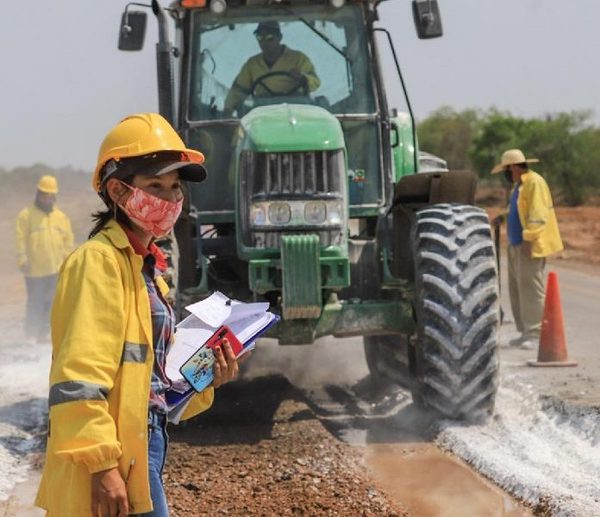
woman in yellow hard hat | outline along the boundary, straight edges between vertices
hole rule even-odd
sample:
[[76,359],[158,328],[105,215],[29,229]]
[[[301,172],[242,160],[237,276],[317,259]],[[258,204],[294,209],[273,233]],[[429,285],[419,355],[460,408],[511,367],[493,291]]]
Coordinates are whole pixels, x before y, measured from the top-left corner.
[[57,179],[50,175],[44,175],[39,179],[33,204],[20,211],[16,223],[16,248],[18,265],[24,276],[27,292],[26,314],[24,320],[24,330],[28,343],[39,342],[49,342],[49,314],[59,269],[63,261],[72,250],[74,239],[70,221],[67,215],[55,206],[58,189]]
[[[53,515],[95,516],[99,515],[124,516],[130,513],[165,517],[168,512],[161,476],[165,458],[167,405],[165,392],[171,384],[165,373],[166,348],[174,334],[174,315],[164,297],[166,284],[156,275],[153,240],[171,231],[181,210],[183,197],[180,181],[202,182],[206,177],[202,153],[187,148],[167,121],[158,114],[146,113],[127,117],[108,133],[102,144],[92,183],[106,205],[106,209],[96,214],[90,239],[68,258],[61,271],[52,312],[53,360],[50,373],[49,424],[46,461],[36,503]],[[190,399],[182,418],[189,418],[211,406],[215,388],[237,376],[238,364],[227,342],[216,352],[213,385]]]

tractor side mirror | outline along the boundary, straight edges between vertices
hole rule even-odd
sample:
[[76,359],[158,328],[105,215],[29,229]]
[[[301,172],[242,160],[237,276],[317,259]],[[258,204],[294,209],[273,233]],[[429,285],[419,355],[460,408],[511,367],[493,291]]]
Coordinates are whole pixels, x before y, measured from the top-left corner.
[[427,39],[441,37],[443,34],[440,12],[437,0],[413,0],[412,4],[414,21],[418,37],[421,39]]
[[144,42],[147,19],[146,13],[139,11],[129,11],[125,10],[122,15],[119,33],[119,37],[118,46],[119,50],[128,51],[138,51],[142,49]]

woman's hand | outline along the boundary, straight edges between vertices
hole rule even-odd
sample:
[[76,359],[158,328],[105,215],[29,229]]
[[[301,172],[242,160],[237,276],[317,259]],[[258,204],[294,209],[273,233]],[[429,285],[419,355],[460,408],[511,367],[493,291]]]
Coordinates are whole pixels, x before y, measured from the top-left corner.
[[212,383],[214,388],[217,388],[226,383],[236,378],[239,372],[238,362],[227,339],[223,339],[223,344],[214,349],[215,361],[213,367],[214,378]]
[[117,468],[113,468],[92,474],[92,515],[95,517],[126,517],[129,512],[126,484]]

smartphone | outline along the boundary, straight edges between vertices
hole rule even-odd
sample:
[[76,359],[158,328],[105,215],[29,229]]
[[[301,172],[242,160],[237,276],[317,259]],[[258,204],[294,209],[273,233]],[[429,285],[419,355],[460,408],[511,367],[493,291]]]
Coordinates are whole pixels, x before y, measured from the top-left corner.
[[237,356],[244,349],[242,344],[227,326],[222,326],[207,340],[205,344],[190,356],[181,367],[180,371],[182,375],[195,391],[200,392],[204,390],[214,379],[213,367],[215,359],[213,350],[217,347],[222,345],[224,339],[227,339],[231,346],[235,356]]
[[230,345],[235,356],[237,357],[244,348],[241,342],[237,338],[230,328],[226,326],[221,326],[207,341],[205,346],[214,350],[217,347],[222,345],[224,339],[227,339]]

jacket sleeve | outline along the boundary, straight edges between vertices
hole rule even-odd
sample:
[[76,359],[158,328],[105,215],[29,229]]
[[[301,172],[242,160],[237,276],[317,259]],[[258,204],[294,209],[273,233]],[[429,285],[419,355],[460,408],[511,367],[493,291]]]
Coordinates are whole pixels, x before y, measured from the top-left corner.
[[50,378],[49,411],[49,432],[56,454],[74,462],[84,464],[91,473],[115,467],[122,451],[117,436],[115,422],[108,410],[108,399],[120,366],[125,333],[124,294],[120,270],[115,258],[97,249],[81,248],[67,259],[60,275],[52,311],[53,357]]
[[20,268],[26,264],[27,264],[28,260],[26,252],[27,250],[27,242],[29,227],[29,211],[25,209],[18,214],[16,225],[16,243],[17,263]]
[[549,193],[541,182],[535,180],[531,185],[529,194],[527,200],[527,211],[525,214],[525,219],[523,229],[523,239],[526,241],[533,241],[537,239],[545,229],[548,219],[549,213],[548,198]]
[[310,59],[305,55],[301,53],[300,64],[300,72],[306,77],[307,81],[307,85],[310,92],[312,92],[319,88],[320,84],[320,80],[315,71],[314,66]]
[[182,415],[181,420],[186,420],[195,416],[211,407],[214,400],[214,388],[211,385],[201,392],[194,395],[186,407]]
[[250,88],[252,85],[252,79],[251,60],[248,60],[242,67],[239,73],[234,81],[230,90],[225,100],[224,106],[225,110],[233,110],[247,97],[250,92]]

